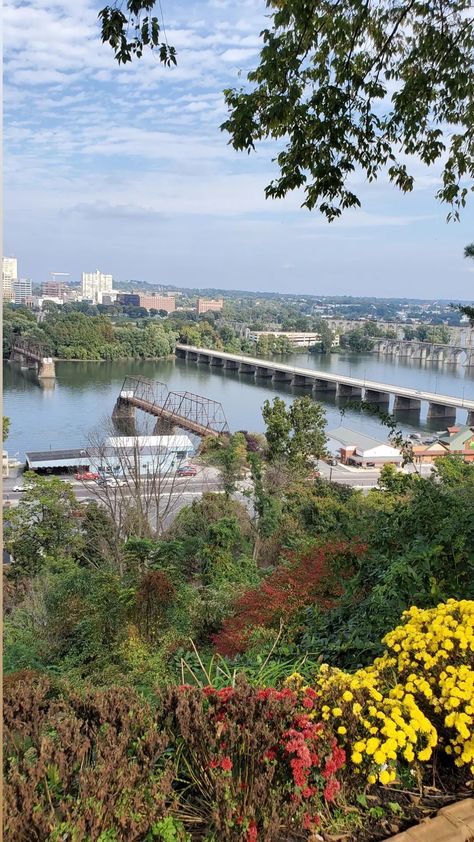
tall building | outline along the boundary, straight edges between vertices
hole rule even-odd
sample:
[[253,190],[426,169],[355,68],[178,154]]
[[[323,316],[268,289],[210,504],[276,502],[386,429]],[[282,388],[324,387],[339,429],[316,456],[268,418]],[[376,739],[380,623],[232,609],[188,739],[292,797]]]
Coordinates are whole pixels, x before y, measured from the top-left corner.
[[2,271],[3,291],[3,298],[7,300],[12,300],[13,296],[13,283],[18,279],[18,268],[17,259],[12,257],[3,257]]
[[213,300],[214,299],[197,298],[197,313],[200,314],[210,311],[221,311],[223,308],[223,299],[219,299]]
[[15,304],[30,304],[32,297],[32,281],[29,279],[15,279],[12,284],[13,290],[13,295]]
[[105,292],[107,293],[111,291],[113,287],[113,279],[111,274],[105,274],[97,270],[93,273],[82,273],[82,287],[81,289],[83,298],[91,300],[95,303],[99,303],[101,299],[101,293]]

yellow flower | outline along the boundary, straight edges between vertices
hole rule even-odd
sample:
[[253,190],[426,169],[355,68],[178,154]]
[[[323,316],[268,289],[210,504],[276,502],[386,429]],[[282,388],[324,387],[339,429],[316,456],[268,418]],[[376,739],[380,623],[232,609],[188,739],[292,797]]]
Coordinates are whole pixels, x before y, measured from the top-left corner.
[[384,785],[388,784],[391,780],[391,776],[388,770],[383,770],[379,775],[379,781]]
[[358,752],[353,752],[351,758],[352,762],[355,764],[360,764],[362,761],[362,755]]
[[334,717],[338,717],[342,716],[342,709],[338,707],[334,707],[332,710],[332,713]]
[[350,691],[346,690],[343,694],[342,699],[347,702],[352,701],[353,697],[353,695]]
[[343,735],[347,733],[347,731],[346,727],[342,726],[341,726],[337,728],[337,733]]

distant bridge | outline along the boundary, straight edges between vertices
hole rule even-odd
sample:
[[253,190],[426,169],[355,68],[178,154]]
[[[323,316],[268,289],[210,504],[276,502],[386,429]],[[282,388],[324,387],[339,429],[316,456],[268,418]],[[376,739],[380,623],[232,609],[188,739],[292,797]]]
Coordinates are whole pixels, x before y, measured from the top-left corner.
[[172,432],[177,426],[201,437],[216,436],[230,432],[224,412],[220,403],[187,391],[183,392],[169,391],[165,383],[140,377],[127,376],[124,381],[112,414],[113,420],[135,422],[135,409],[139,409],[157,418],[155,431],[158,433]]
[[467,424],[474,424],[474,400],[461,397],[444,395],[424,390],[416,390],[411,388],[353,377],[338,373],[308,369],[246,356],[180,344],[176,344],[176,355],[189,361],[232,370],[258,378],[266,378],[275,382],[285,382],[295,386],[306,387],[314,390],[337,393],[340,397],[351,397],[359,401],[363,397],[366,402],[388,406],[390,401],[390,396],[394,396],[393,410],[420,412],[422,400],[428,402],[428,418],[455,419],[457,409],[465,409],[467,413]]
[[55,366],[54,361],[48,353],[43,345],[34,338],[20,336],[12,333],[10,341],[10,359],[21,363],[23,367],[31,368],[29,367],[37,368],[39,378],[48,379],[55,379]]
[[373,352],[403,358],[456,365],[461,363],[466,367],[474,367],[474,349],[460,346],[409,340],[389,339],[373,339]]

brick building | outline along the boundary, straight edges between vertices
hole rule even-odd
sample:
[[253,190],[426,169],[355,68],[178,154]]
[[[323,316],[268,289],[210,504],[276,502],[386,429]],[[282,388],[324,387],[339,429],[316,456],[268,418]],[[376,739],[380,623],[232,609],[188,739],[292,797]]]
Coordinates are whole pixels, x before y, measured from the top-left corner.
[[224,303],[223,299],[213,299],[197,298],[197,313],[200,314],[210,311],[222,311]]

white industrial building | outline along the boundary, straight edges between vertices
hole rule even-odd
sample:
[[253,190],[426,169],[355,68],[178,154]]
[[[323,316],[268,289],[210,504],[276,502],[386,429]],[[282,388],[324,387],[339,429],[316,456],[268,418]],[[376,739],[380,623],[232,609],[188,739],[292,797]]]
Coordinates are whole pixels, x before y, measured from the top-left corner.
[[401,465],[403,457],[400,451],[388,442],[383,442],[342,426],[327,433],[328,437],[340,444],[339,451],[341,462],[345,464],[350,464],[362,467],[380,467],[386,464]]
[[104,476],[150,476],[154,474],[166,475],[174,471],[194,453],[195,448],[190,438],[185,435],[162,436],[108,437],[101,446],[88,446],[82,449],[56,450],[26,453],[26,464],[27,470],[46,472],[71,473],[78,471],[87,471],[96,472]]

